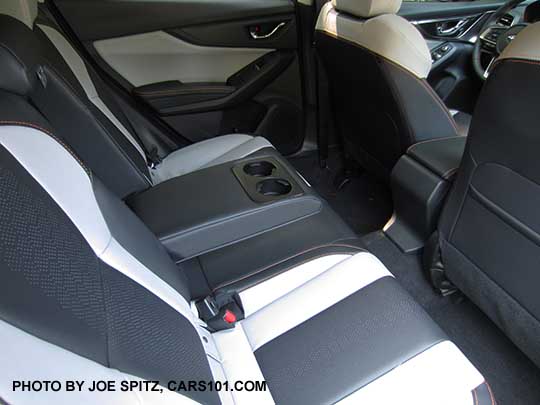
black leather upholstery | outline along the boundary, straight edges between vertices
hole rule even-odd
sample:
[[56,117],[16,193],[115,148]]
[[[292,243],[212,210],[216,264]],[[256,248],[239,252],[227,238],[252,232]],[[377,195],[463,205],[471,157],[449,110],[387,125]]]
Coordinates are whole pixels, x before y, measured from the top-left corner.
[[458,135],[459,130],[453,118],[443,102],[425,80],[418,78],[410,72],[356,44],[317,31],[316,38],[317,48],[329,78],[330,94],[338,132],[345,144],[346,151],[364,166],[379,175],[387,177],[396,162],[405,152],[409,146],[424,140]]
[[[294,329],[257,349],[255,355],[268,383],[277,404],[293,404],[338,403],[345,393],[353,393],[416,355],[445,340],[445,336],[439,327],[428,322],[428,315],[403,291],[393,277],[384,277],[303,323]],[[393,312],[393,308],[401,308],[399,316],[387,315]],[[290,388],[306,386],[309,390]],[[400,338],[394,339],[397,334]]]
[[[150,175],[144,158],[139,154],[126,138],[88,99],[78,81],[57,51],[37,27],[35,33],[19,21],[5,15],[0,15],[0,74],[0,89],[24,96],[43,114],[54,127],[57,134],[69,142],[72,147],[118,196],[124,197],[129,194],[146,189],[150,186]],[[122,118],[120,114],[116,114],[118,119]],[[124,122],[128,129],[130,124]]]
[[451,180],[456,173],[459,167],[466,143],[466,137],[450,137],[427,141],[416,144],[410,147],[407,151],[407,155],[423,165],[445,180]]
[[520,60],[503,60],[493,70],[478,103],[460,170],[439,224],[440,241],[443,261],[448,278],[474,301],[532,359],[540,366],[540,297],[538,293],[540,282],[539,262],[540,252],[540,133],[540,115],[537,108],[538,88],[540,77],[540,66],[539,62]]

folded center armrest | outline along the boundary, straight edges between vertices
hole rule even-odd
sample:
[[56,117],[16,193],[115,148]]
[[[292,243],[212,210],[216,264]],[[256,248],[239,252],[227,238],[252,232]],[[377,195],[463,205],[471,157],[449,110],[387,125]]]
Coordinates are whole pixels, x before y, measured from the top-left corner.
[[435,139],[418,143],[410,147],[405,155],[400,158],[394,168],[391,175],[391,185],[394,204],[394,215],[385,228],[386,235],[391,239],[405,252],[413,252],[421,249],[428,238],[434,232],[442,206],[454,177],[460,165],[467,138],[462,136],[456,136],[447,138]]
[[421,142],[411,146],[407,151],[406,155],[409,156],[445,180],[451,179],[455,174],[460,165],[467,138],[463,136],[437,139]]
[[276,152],[266,151],[247,158],[211,167],[186,175],[174,178],[128,199],[127,203],[157,236],[176,261],[184,260],[299,220],[320,213],[323,209],[323,202],[308,185]]

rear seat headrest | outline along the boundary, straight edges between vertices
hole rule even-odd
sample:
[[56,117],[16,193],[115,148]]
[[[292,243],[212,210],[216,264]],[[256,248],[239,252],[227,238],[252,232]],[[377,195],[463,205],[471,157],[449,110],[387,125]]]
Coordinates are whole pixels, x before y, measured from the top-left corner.
[[363,18],[370,18],[385,14],[396,14],[399,10],[403,0],[332,0],[332,4],[337,11],[339,11]]
[[[42,65],[44,60],[39,40],[34,33],[24,24],[10,16],[4,15],[0,15],[0,89],[23,96],[28,95],[31,90],[33,84],[37,79],[36,72],[38,67]],[[2,5],[4,0],[0,0]]]
[[11,16],[17,19],[27,25],[28,27],[33,28],[34,22],[37,17],[38,11],[38,0],[0,0],[0,14],[3,14]]

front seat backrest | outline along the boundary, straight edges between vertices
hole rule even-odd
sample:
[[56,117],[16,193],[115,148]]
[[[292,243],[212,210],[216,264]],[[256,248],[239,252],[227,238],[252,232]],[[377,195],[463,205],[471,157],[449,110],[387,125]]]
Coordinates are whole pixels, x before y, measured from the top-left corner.
[[345,143],[346,151],[364,166],[384,176],[388,175],[395,163],[410,145],[426,139],[454,136],[459,132],[448,109],[426,81],[432,63],[429,49],[420,32],[409,22],[396,14],[401,5],[401,0],[332,0],[322,8],[316,27],[316,38],[317,50],[328,75],[330,95],[339,134]]
[[536,23],[524,29],[506,49],[497,61],[479,99],[458,176],[442,215],[439,230],[442,257],[448,278],[477,304],[536,364],[540,365],[540,298],[538,290],[540,285],[540,117],[538,103],[540,84],[540,24]]

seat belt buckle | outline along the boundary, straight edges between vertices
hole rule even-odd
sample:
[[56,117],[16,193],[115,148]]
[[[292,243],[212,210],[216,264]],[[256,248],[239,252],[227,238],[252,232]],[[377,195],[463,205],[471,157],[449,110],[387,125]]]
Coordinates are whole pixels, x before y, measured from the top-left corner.
[[226,307],[222,307],[219,311],[215,316],[211,318],[206,321],[208,328],[213,332],[230,329],[234,328],[237,322],[237,317],[235,313],[230,309]]
[[244,318],[244,310],[238,293],[229,294],[221,293],[214,296],[210,296],[197,303],[197,305],[201,319],[205,321],[208,329],[213,332],[222,330],[233,329],[238,321]]
[[229,309],[225,309],[225,313],[224,314],[223,319],[226,323],[234,325],[237,321],[236,315],[231,311]]

